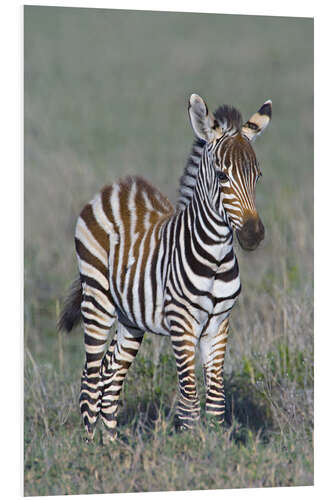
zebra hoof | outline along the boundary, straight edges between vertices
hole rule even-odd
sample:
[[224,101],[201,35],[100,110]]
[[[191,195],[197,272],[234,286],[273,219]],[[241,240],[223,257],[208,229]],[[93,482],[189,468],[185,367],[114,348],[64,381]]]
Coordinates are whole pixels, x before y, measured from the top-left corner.
[[102,432],[102,444],[105,445],[116,442],[118,437],[117,431],[111,431],[104,429]]
[[180,419],[178,416],[175,421],[175,428],[176,432],[179,432],[188,431],[196,428],[200,421],[199,419],[192,420],[188,419]]
[[84,437],[83,440],[86,444],[91,444],[93,441],[93,437]]
[[88,418],[85,416],[83,420],[84,421],[84,425],[87,436],[87,438],[86,436],[87,442],[92,441],[93,441],[95,433],[97,420],[96,418],[93,422],[89,422]]
[[85,426],[86,436],[84,438],[84,442],[87,443],[92,443],[94,438],[95,432],[95,428],[91,431],[86,427]]
[[211,415],[207,415],[206,418],[206,424],[209,430],[219,430],[222,428],[224,421],[224,419],[219,416]]

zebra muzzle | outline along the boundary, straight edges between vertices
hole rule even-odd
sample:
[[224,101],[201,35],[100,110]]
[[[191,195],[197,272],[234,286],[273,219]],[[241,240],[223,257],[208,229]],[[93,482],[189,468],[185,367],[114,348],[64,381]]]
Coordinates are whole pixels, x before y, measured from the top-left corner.
[[246,221],[241,230],[237,231],[236,232],[238,240],[242,248],[249,251],[254,250],[258,247],[259,243],[264,239],[265,231],[263,224],[259,217],[253,218],[246,219]]

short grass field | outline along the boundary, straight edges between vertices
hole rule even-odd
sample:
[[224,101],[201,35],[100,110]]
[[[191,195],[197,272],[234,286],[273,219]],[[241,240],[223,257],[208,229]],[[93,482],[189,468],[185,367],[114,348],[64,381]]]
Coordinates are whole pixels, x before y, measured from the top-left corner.
[[[24,470],[25,496],[100,493],[313,485],[313,20],[307,19],[164,13],[42,7],[24,7],[25,36],[24,61],[25,86],[25,203]],[[77,272],[73,236],[76,218],[84,204],[103,186],[126,174],[138,174],[148,179],[175,203],[178,185],[193,138],[187,114],[187,100],[192,91],[204,96],[212,110],[224,103],[239,107],[245,122],[269,97],[273,102],[273,122],[254,145],[263,175],[257,187],[257,207],[266,228],[266,239],[255,253],[245,253],[235,242],[243,288],[232,315],[225,367],[227,410],[224,428],[207,428],[203,411],[201,424],[194,432],[176,433],[173,424],[177,392],[176,366],[168,339],[147,335],[125,382],[119,417],[119,441],[105,446],[100,428],[93,443],[86,443],[78,405],[80,376],[84,360],[83,332],[79,327],[69,335],[57,332],[56,321],[63,298]],[[199,394],[204,405],[202,375],[198,364]]]

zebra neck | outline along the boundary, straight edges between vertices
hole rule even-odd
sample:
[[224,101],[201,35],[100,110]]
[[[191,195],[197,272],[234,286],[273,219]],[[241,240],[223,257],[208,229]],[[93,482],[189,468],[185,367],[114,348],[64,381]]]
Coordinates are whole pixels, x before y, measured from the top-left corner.
[[203,151],[201,160],[198,169],[196,186],[195,184],[192,197],[194,203],[201,205],[201,210],[209,214],[211,219],[216,221],[216,225],[220,227],[223,235],[228,232],[232,232],[227,215],[221,200],[221,194],[220,187],[216,178],[215,170],[210,163],[208,149]]
[[199,176],[191,200],[182,211],[177,213],[178,220],[178,224],[176,223],[175,239],[182,238],[181,234],[183,234],[185,246],[189,243],[188,238],[190,234],[191,240],[195,240],[197,244],[213,257],[215,262],[221,262],[225,256],[230,252],[233,246],[233,234],[232,230],[224,218],[218,213],[211,200],[209,190],[206,191],[207,186],[203,185]]

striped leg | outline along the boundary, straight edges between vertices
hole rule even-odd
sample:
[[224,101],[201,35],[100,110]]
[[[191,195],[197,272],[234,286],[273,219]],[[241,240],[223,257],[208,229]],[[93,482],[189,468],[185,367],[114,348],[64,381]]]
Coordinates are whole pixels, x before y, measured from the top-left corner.
[[215,335],[210,333],[211,328],[207,329],[200,339],[200,348],[203,365],[206,390],[206,413],[215,417],[216,422],[221,423],[224,421],[225,406],[225,401],[223,377],[223,371],[224,359],[228,335],[229,325],[229,321],[227,317],[223,322]]
[[84,333],[86,357],[86,361],[81,380],[80,404],[80,408],[86,430],[90,439],[94,437],[95,427],[100,409],[101,397],[101,365],[106,347],[110,329],[116,318],[115,310],[108,297],[100,290],[83,282],[83,294],[81,306],[82,317],[84,324]]
[[116,428],[117,424],[117,414],[120,394],[125,377],[140,347],[143,338],[144,332],[138,329],[125,327],[119,322],[117,334],[112,341],[103,361],[102,370],[102,374],[103,392],[101,402],[101,418],[108,432],[111,441],[117,438],[117,434]]
[[180,395],[177,407],[176,416],[176,426],[179,430],[193,428],[195,424],[200,418],[200,404],[197,393],[195,371],[195,351],[196,343],[194,338],[189,334],[184,331],[181,335],[179,331],[172,331],[171,336],[172,344],[175,356],[178,375],[179,387]]

